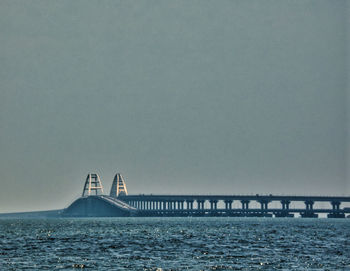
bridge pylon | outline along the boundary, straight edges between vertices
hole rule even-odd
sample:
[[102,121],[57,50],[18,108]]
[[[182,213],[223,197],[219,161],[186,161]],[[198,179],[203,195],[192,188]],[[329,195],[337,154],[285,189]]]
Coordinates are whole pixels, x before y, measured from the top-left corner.
[[93,194],[98,195],[103,194],[103,188],[99,175],[94,173],[89,173],[86,178],[86,179],[82,195],[82,197],[93,195]]
[[126,195],[128,195],[128,194],[124,178],[123,177],[120,173],[117,173],[114,178],[111,189],[110,194],[110,196],[115,197]]

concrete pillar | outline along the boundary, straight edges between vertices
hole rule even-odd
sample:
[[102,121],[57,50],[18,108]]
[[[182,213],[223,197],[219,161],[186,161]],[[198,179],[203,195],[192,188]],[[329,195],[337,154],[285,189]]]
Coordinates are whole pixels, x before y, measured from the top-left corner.
[[212,210],[216,210],[217,208],[217,204],[218,200],[210,200],[210,209]]
[[197,200],[197,209],[199,210],[204,209],[204,200]]
[[281,203],[283,211],[284,210],[288,210],[289,209],[290,201],[288,200],[282,200]]
[[192,210],[193,208],[193,200],[186,200],[187,205],[187,209],[188,209]]
[[249,205],[250,201],[248,200],[241,200],[242,205],[242,209],[249,209]]
[[259,202],[261,206],[262,211],[264,208],[264,202]]
[[313,206],[314,202],[310,200],[306,201],[305,200],[306,210],[313,210]]
[[262,200],[258,202],[261,204],[261,209],[263,210],[267,210],[268,209],[268,205],[269,201],[267,200]]
[[232,208],[232,204],[233,200],[227,200],[223,201],[225,202],[225,209],[227,210],[231,210]]
[[337,201],[333,201],[331,202],[333,211],[339,211],[340,210],[340,206],[341,202]]
[[184,208],[184,201],[178,201],[178,209],[183,210]]

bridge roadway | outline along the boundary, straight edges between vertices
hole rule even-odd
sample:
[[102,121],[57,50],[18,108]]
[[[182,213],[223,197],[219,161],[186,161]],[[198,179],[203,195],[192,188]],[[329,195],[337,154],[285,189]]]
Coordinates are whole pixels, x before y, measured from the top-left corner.
[[[346,213],[350,213],[350,208],[340,208],[341,204],[350,202],[350,197],[342,196],[290,196],[268,195],[176,195],[124,195],[117,198],[138,209],[138,215],[145,216],[202,216],[207,215],[218,216],[222,215],[227,216],[264,216],[289,217],[294,216],[293,213],[298,213],[303,217],[317,217],[319,213],[326,213],[329,217],[340,218],[345,217]],[[314,208],[314,202],[330,202],[329,208]],[[301,202],[305,204],[305,208],[290,208],[291,202]],[[280,202],[281,208],[269,208],[270,202]],[[250,208],[249,204],[254,201],[260,204],[260,208]],[[242,208],[233,208],[232,203],[239,200]],[[224,203],[224,208],[217,208],[220,201]],[[206,201],[210,204],[210,208],[205,208]]]
[[63,210],[62,216],[74,216],[83,217],[90,216],[94,217],[101,216],[129,216],[137,213],[138,211],[135,207],[131,206],[117,198],[105,195],[94,195],[92,196],[85,196],[81,197],[73,202],[69,207]]

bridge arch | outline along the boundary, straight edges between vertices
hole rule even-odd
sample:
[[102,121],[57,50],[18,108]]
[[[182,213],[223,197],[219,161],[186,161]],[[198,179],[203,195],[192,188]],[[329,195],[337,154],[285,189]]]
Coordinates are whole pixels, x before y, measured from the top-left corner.
[[117,173],[114,178],[110,192],[110,196],[113,197],[123,196],[127,196],[128,194],[125,181],[123,177],[120,173]]
[[99,175],[94,173],[89,173],[86,178],[86,179],[83,190],[82,197],[89,196],[93,195],[95,192],[95,195],[103,194],[103,188]]

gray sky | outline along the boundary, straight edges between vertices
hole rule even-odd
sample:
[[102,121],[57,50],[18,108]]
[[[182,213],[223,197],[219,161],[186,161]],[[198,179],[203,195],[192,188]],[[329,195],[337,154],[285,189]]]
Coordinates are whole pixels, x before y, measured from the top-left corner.
[[125,176],[129,193],[175,193],[235,194],[239,193],[318,194],[350,194],[348,171],[350,164],[347,155],[347,108],[349,101],[349,36],[350,6],[348,1],[188,1],[16,1],[2,0],[0,6],[0,212],[63,208],[81,193],[87,172],[98,172],[108,193],[115,172],[120,172]]

